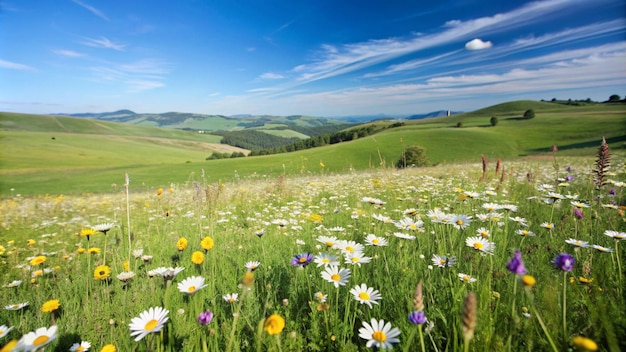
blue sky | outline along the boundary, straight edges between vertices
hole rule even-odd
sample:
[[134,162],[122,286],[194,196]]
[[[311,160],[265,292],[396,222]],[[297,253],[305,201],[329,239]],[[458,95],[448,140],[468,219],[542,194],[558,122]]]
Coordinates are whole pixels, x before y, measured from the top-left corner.
[[252,0],[188,0],[0,0],[0,111],[35,113],[66,113],[114,111],[120,109],[155,113],[172,111],[230,115],[245,113],[255,114],[332,116],[374,114],[415,114],[444,109],[467,111],[506,101],[522,99],[581,99],[606,100],[612,94],[626,95],[626,3],[622,0],[568,0],[524,1],[446,0],[432,1]]

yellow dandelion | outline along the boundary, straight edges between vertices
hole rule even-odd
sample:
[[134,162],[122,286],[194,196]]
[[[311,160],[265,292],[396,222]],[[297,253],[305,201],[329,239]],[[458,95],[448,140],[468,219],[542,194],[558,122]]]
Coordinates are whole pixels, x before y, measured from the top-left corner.
[[188,243],[187,239],[183,237],[178,240],[176,245],[178,250],[181,251],[182,251],[187,247]]
[[101,249],[97,247],[92,247],[88,249],[88,253],[93,254],[97,254],[101,252]]
[[37,265],[41,264],[45,262],[47,258],[44,256],[36,256],[36,257],[30,260],[30,265]]
[[271,335],[275,335],[280,334],[283,330],[285,326],[285,321],[283,317],[277,314],[271,314],[265,321],[264,325],[264,329],[267,333]]
[[60,307],[60,304],[58,299],[55,299],[47,301],[42,305],[41,310],[43,312],[52,312],[56,310]]
[[579,277],[579,282],[584,284],[588,284],[593,282],[593,278],[590,278],[588,279],[582,276]]
[[104,280],[108,278],[109,277],[111,272],[109,267],[105,265],[100,265],[95,268],[94,273],[94,279],[100,280]]
[[598,345],[592,340],[586,337],[580,336],[576,336],[572,338],[572,344],[577,347],[583,349],[587,351],[597,351],[598,349]]
[[130,272],[130,270],[129,261],[127,260],[123,262],[123,267],[125,272]]
[[210,237],[206,237],[202,239],[201,243],[201,247],[206,251],[210,250],[213,248],[214,244],[214,240]]
[[36,242],[36,241],[32,239],[28,239],[30,240],[27,240],[27,245],[31,246],[37,243]]
[[115,346],[112,344],[108,344],[104,346],[103,346],[100,352],[115,352],[117,351]]
[[192,253],[191,260],[193,263],[199,265],[203,263],[205,258],[204,253],[200,251],[196,251]]
[[86,249],[82,247],[78,247],[80,248],[77,248],[77,252],[78,254],[82,254],[85,253]]
[[80,231],[79,236],[83,237],[87,237],[88,241],[90,237],[91,236],[95,235],[99,232],[91,228],[85,228]]
[[521,278],[521,280],[524,286],[529,287],[533,287],[536,283],[536,279],[531,275],[523,275]]
[[163,189],[161,188],[160,187],[157,191],[157,196],[159,196],[163,194]]

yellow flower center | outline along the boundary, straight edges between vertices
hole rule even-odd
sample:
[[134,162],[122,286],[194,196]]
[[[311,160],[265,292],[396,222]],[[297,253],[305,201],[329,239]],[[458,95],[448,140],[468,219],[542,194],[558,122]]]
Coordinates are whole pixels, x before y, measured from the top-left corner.
[[470,281],[470,277],[468,276],[463,276],[463,281],[468,282]]
[[332,274],[331,277],[332,280],[335,281],[339,281],[341,278],[342,277],[338,274]]
[[411,224],[409,227],[410,229],[414,230],[418,227],[414,224]]
[[196,288],[196,287],[192,285],[193,286],[189,286],[188,291],[190,293],[195,292]]
[[380,331],[376,331],[372,334],[372,338],[379,342],[385,342],[386,340],[386,336],[384,332]]
[[84,351],[85,349],[83,346],[79,346],[79,347],[74,350],[76,351]]
[[483,244],[480,242],[475,242],[473,245],[474,248],[479,250],[483,248]]
[[463,225],[463,220],[460,219],[456,221],[456,224],[460,226],[461,225]]
[[36,346],[40,346],[46,343],[49,339],[49,337],[45,335],[41,335],[43,336],[39,336],[33,341],[33,345]]
[[13,304],[11,307],[15,309],[16,309],[20,306],[17,304]]
[[447,262],[443,259],[440,259],[439,262],[442,266],[443,265]]
[[324,263],[330,263],[330,260],[327,258],[323,258],[322,261]]
[[100,272],[99,270],[99,275],[102,276],[103,276],[107,273],[103,270],[101,270]]
[[333,242],[329,241],[325,242],[325,243],[328,247],[332,247],[334,244]]
[[528,235],[529,232],[525,230],[523,230],[522,233],[523,237],[524,236]]
[[481,231],[481,236],[485,238],[485,237],[489,237],[489,233],[484,231],[482,233]]
[[233,302],[235,302],[235,299],[232,297],[227,300],[232,303]]
[[299,262],[301,263],[305,263],[307,260],[307,258],[305,257],[301,257],[300,259],[299,257]]
[[359,293],[358,297],[362,300],[369,301],[370,299],[370,295],[366,292],[363,292]]
[[379,244],[379,240],[377,239],[373,239],[372,242],[374,244]]
[[145,324],[144,330],[149,331],[153,330],[158,324],[158,321],[154,319],[153,319],[149,321]]
[[350,252],[354,252],[354,248],[349,246],[347,246],[346,249],[346,251]]

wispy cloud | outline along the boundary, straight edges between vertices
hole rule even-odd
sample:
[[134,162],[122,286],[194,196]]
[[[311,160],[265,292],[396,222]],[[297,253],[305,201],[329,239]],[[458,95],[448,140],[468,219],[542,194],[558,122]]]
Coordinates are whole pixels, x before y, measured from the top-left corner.
[[82,57],[86,55],[75,51],[70,50],[58,49],[54,49],[56,50],[52,50],[55,54],[66,57],[71,57],[75,58],[78,57]]
[[104,37],[99,37],[101,38],[97,39],[88,38],[82,41],[81,43],[88,46],[102,48],[106,48],[115,50],[120,51],[124,51],[125,46],[127,45],[112,42],[108,38]]
[[37,69],[33,67],[26,65],[18,63],[16,63],[0,59],[0,68],[29,71],[37,71]]
[[298,81],[302,83],[328,78],[362,69],[412,53],[454,42],[467,40],[467,36],[473,36],[477,34],[486,35],[506,28],[507,30],[541,21],[544,15],[552,15],[560,9],[571,6],[575,2],[583,2],[583,0],[550,0],[546,1],[529,3],[512,11],[466,21],[454,20],[447,22],[443,30],[436,33],[424,35],[416,35],[406,38],[396,38],[378,39],[338,46],[322,46],[313,62],[294,67],[294,71],[300,73]]
[[261,75],[259,78],[267,80],[272,80],[282,79],[286,78],[282,75],[274,73],[269,72]]
[[82,7],[93,13],[95,15],[107,21],[111,21],[110,20],[103,12],[92,6],[84,3],[78,0],[72,0],[73,2]]
[[127,63],[108,63],[105,65],[95,66],[91,68],[95,81],[103,83],[121,83],[126,87],[127,91],[133,93],[164,87],[166,77],[170,72],[170,64],[161,60],[153,59],[144,59]]

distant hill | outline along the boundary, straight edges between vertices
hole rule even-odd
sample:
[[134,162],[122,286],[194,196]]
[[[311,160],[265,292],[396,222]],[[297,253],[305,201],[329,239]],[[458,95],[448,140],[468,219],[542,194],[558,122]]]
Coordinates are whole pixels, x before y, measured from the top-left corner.
[[457,115],[463,113],[463,112],[458,111],[442,110],[438,110],[440,111],[436,111],[425,114],[422,114],[412,115],[406,118],[408,120],[415,120],[427,118],[433,118],[437,117],[448,116]]

